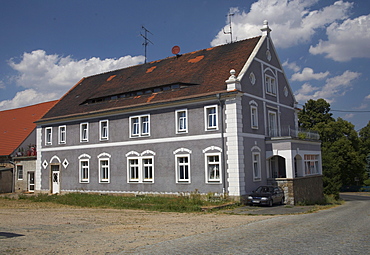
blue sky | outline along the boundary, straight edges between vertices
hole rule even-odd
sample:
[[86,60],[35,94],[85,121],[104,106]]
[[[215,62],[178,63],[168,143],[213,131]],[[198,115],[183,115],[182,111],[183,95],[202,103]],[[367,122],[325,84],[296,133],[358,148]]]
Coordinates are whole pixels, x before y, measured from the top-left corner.
[[317,0],[188,0],[184,1],[162,0],[65,0],[61,1],[47,0],[0,0],[0,36],[1,40],[0,55],[0,110],[15,108],[60,98],[65,93],[83,77],[144,62],[144,54],[143,39],[140,35],[143,25],[152,33],[147,35],[153,43],[148,45],[147,59],[152,61],[172,56],[171,49],[175,44],[181,47],[181,54],[230,42],[230,35],[224,34],[222,30],[229,31],[227,13],[233,13],[232,20],[233,40],[240,40],[260,35],[263,21],[268,19],[273,41],[298,102],[303,105],[308,99],[325,98],[330,104],[335,117],[341,117],[355,124],[357,130],[365,126],[370,119],[370,1],[357,0],[347,1]]

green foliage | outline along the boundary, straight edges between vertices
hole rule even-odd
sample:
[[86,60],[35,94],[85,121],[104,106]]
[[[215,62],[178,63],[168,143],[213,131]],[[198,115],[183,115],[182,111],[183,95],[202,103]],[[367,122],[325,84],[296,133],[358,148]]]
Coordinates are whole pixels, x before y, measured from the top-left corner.
[[299,122],[299,127],[307,129],[312,129],[319,123],[328,123],[334,120],[331,113],[330,112],[330,104],[328,103],[323,99],[319,99],[316,101],[311,99],[306,102],[306,103],[303,107],[302,112],[301,110],[298,114]]
[[367,127],[360,131],[360,138],[354,128],[353,124],[340,118],[335,120],[330,112],[330,104],[323,99],[316,100],[309,100],[304,106],[302,111],[298,113],[300,127],[312,129],[318,131],[322,142],[322,165],[323,171],[324,193],[332,195],[337,198],[339,197],[339,190],[342,185],[355,185],[357,180],[361,183],[366,178],[365,169],[365,156],[361,152],[366,146],[368,141],[370,149],[370,121]]
[[211,206],[220,205],[226,202],[225,200],[213,201],[209,201],[203,198],[201,194],[196,191],[190,194],[189,196],[185,195],[174,197],[148,196],[127,197],[123,196],[102,195],[83,193],[70,193],[63,195],[52,195],[42,194],[35,196],[20,196],[20,199],[25,199],[37,202],[51,202],[65,205],[85,207],[90,207],[124,209],[138,209],[155,211],[178,212],[200,212],[204,206]]
[[368,180],[364,180],[364,185],[366,186],[370,186],[370,179],[366,179]]

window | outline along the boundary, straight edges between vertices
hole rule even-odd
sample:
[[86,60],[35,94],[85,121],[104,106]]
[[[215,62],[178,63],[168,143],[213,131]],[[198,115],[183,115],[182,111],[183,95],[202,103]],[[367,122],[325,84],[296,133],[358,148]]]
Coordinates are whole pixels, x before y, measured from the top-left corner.
[[318,174],[319,174],[319,156],[317,155],[304,155],[305,174],[305,175]]
[[131,182],[134,181],[139,181],[139,159],[135,158],[137,159],[129,159],[129,179]]
[[149,136],[150,134],[150,116],[148,115],[144,115],[140,116],[130,117],[130,137],[134,137]]
[[272,77],[266,74],[265,75],[265,80],[266,92],[271,94],[276,95],[276,85],[275,78]]
[[100,172],[100,182],[109,182],[109,160],[105,159],[106,160],[103,159],[99,160]]
[[109,183],[110,181],[110,161],[111,155],[110,155],[107,153],[100,153],[102,154],[98,155],[99,163],[99,182],[102,183]]
[[272,137],[277,137],[278,133],[277,125],[276,112],[269,111],[268,114],[269,130],[269,136]]
[[109,134],[108,124],[108,120],[102,120],[104,121],[100,121],[99,124],[100,130],[99,128],[100,140],[107,140],[109,139],[108,132]]
[[23,165],[17,165],[17,172],[18,180],[23,180]]
[[258,129],[258,114],[257,107],[255,106],[251,106],[251,128],[254,129]]
[[187,110],[179,110],[175,112],[176,124],[176,133],[187,133],[188,130],[187,129],[188,124],[187,117]]
[[152,181],[153,179],[153,158],[143,158],[142,161],[144,176],[144,181]]
[[80,159],[80,183],[89,183],[89,159]]
[[256,181],[260,181],[261,179],[261,175],[260,158],[260,153],[256,152],[254,153],[252,153],[253,169],[253,180]]
[[176,155],[176,178],[177,182],[190,182],[190,156],[188,155]]
[[52,145],[52,127],[47,127],[49,128],[45,128],[45,145]]
[[80,126],[80,141],[83,142],[88,142],[88,138],[89,134],[88,129],[88,123],[81,123]]
[[217,182],[217,183],[221,182],[221,164],[220,160],[221,156],[220,153],[215,153],[217,154],[207,154],[205,155],[206,161],[206,166],[207,182]]
[[58,143],[61,144],[65,144],[66,142],[66,127],[65,125],[63,126],[59,126],[58,139]]
[[154,182],[154,158],[151,156],[141,156],[137,157],[129,157],[128,160],[128,182],[135,182],[139,183],[146,182]]
[[205,107],[205,122],[206,130],[217,130],[218,128],[218,115],[217,106],[209,106]]

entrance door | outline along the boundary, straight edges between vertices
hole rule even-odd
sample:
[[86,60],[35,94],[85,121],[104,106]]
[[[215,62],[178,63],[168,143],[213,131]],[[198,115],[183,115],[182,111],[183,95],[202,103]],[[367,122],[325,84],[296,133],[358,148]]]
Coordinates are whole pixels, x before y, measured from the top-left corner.
[[28,191],[30,192],[34,192],[35,188],[35,183],[34,174],[36,173],[32,172],[28,172]]
[[51,172],[52,194],[55,194],[60,193],[60,170],[59,172],[60,166],[58,165],[51,165]]

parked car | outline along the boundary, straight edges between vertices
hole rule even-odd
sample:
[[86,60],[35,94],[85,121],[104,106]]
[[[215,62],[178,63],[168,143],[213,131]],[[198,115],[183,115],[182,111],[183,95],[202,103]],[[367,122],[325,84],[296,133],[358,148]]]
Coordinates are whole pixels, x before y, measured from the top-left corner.
[[248,195],[247,202],[250,205],[263,205],[274,206],[272,205],[278,203],[280,204],[284,204],[284,192],[280,187],[270,186],[260,186],[254,191],[250,194]]

